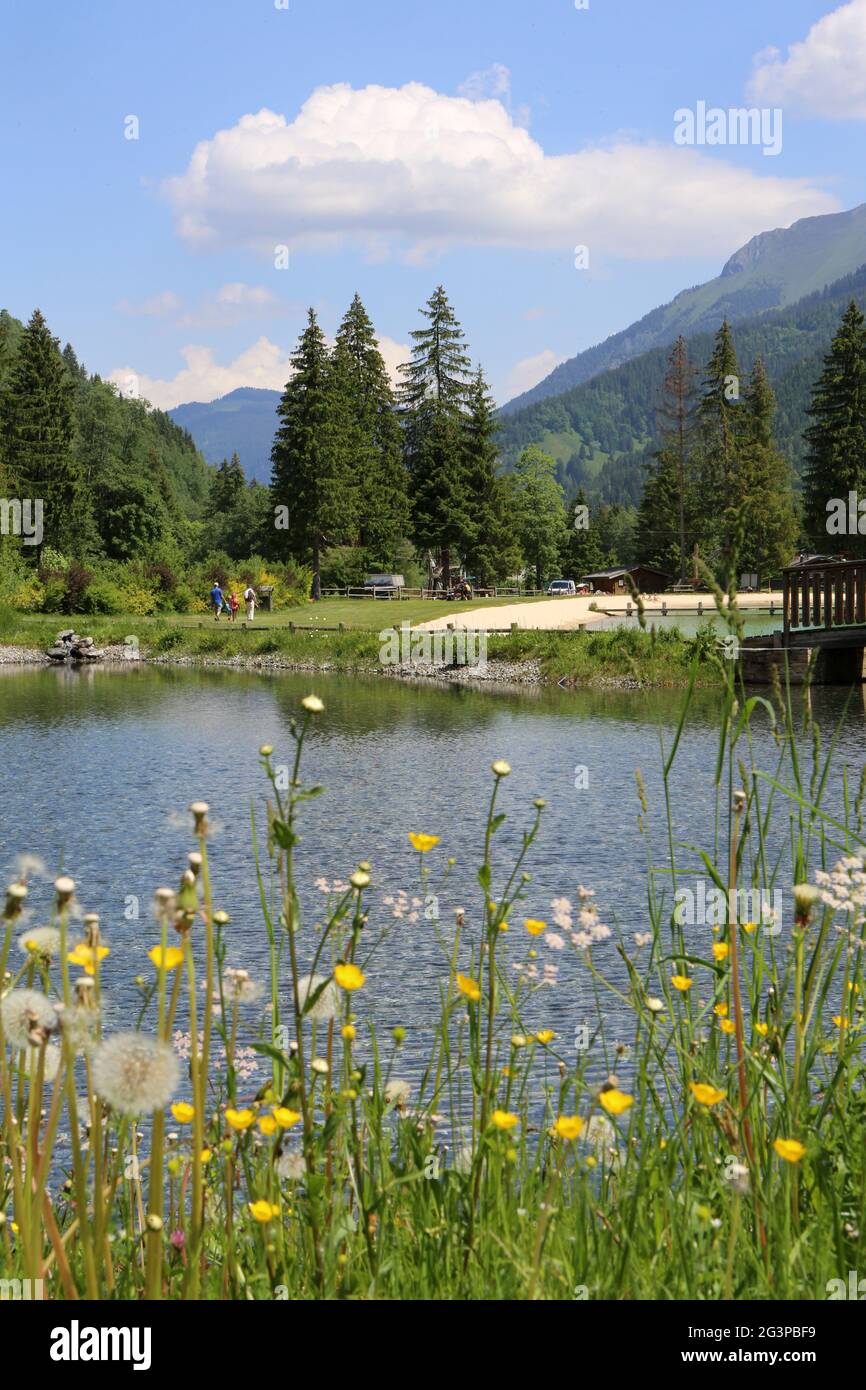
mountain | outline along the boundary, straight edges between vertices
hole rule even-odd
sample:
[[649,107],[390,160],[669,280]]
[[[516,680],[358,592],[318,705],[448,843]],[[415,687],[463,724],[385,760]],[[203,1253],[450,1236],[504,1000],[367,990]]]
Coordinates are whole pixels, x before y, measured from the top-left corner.
[[679,293],[670,303],[654,310],[630,327],[559,365],[541,383],[502,406],[501,414],[511,414],[534,402],[566,391],[653,348],[670,346],[679,334],[687,336],[715,330],[726,316],[732,324],[756,314],[786,307],[856,271],[866,260],[866,203],[849,211],[803,219],[788,228],[770,231],[757,235],[729,259],[718,278]]
[[[644,468],[657,444],[657,413],[669,347],[656,347],[561,394],[550,396],[499,418],[498,444],[501,460],[510,468],[525,445],[536,442],[557,459],[561,482],[571,494],[581,485],[593,503],[638,504],[645,475]],[[788,307],[741,320],[733,330],[742,378],[750,372],[756,356],[762,356],[779,405],[774,427],[778,443],[799,474],[802,466],[806,409],[832,339],[851,298],[866,306],[866,263],[858,271]],[[685,334],[690,358],[702,370],[712,351],[713,331]]]
[[247,478],[266,483],[270,481],[270,453],[276,426],[276,411],[280,398],[279,391],[242,386],[211,402],[194,402],[180,405],[167,412],[177,425],[189,433],[209,464],[217,464],[237,452]]

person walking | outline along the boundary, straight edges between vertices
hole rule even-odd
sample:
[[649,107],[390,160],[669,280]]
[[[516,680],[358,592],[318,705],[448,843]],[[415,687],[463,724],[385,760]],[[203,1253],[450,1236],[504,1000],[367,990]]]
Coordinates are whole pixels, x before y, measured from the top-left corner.
[[215,621],[219,620],[220,613],[223,606],[224,600],[223,592],[216,578],[209,596],[214,610]]
[[256,594],[252,586],[248,586],[245,590],[243,595],[246,605],[246,612],[247,620],[251,622],[255,620]]
[[235,592],[231,592],[229,599],[230,621],[235,622],[239,605],[239,601]]

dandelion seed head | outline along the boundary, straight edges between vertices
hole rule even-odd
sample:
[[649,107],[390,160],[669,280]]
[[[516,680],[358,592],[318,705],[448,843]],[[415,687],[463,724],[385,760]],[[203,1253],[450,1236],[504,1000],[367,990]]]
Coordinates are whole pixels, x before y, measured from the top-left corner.
[[34,928],[26,931],[17,939],[19,948],[26,954],[33,954],[44,959],[49,959],[57,956],[60,950],[62,937],[59,929],[49,926]]
[[338,1018],[340,1013],[340,1001],[337,987],[327,977],[319,974],[312,974],[300,978],[298,982],[298,996],[302,1012],[308,998],[314,995],[324,985],[321,993],[304,1016],[307,1019],[317,1022],[329,1022]]
[[50,1000],[42,993],[29,989],[16,989],[7,994],[0,1002],[5,1039],[14,1047],[23,1048],[30,1045],[30,1035],[34,1028],[53,1029],[57,1023],[57,1014]]
[[122,1114],[135,1115],[162,1109],[167,1105],[179,1082],[179,1067],[176,1055],[168,1044],[139,1033],[121,1033],[106,1040],[95,1050],[92,1066],[94,1086],[98,1094],[114,1109]]

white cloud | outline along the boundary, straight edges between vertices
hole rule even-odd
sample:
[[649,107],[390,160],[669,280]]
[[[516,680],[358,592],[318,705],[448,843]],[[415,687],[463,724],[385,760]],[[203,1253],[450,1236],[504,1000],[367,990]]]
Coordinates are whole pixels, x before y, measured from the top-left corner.
[[124,298],[115,306],[119,311],[128,315],[139,316],[165,317],[177,313],[182,305],[182,300],[172,291],[166,290],[142,301],[134,302]]
[[814,23],[805,40],[791,45],[785,58],[775,48],[758,55],[749,90],[751,99],[759,103],[783,103],[818,115],[836,119],[866,119],[866,0],[852,0]]
[[565,360],[550,349],[545,349],[539,353],[520,360],[512,369],[507,379],[503,397],[504,401],[510,400],[535,386],[553,371],[555,367]]
[[[291,353],[295,347],[283,348],[263,336],[225,366],[216,361],[212,347],[191,344],[180,350],[186,365],[171,379],[154,378],[131,367],[116,367],[107,375],[123,394],[143,397],[159,408],[167,411],[179,404],[195,401],[208,402],[242,386],[282,390],[291,373]],[[377,340],[392,381],[397,382],[397,366],[409,359],[411,348],[388,337]]]
[[696,149],[664,144],[638,144],[631,137],[561,155],[548,155],[499,101],[446,96],[416,82],[397,89],[374,86],[355,91],[347,83],[315,89],[293,121],[269,109],[242,116],[235,126],[197,144],[185,173],[164,183],[182,238],[194,247],[248,246],[272,257],[278,244],[330,248],[349,240],[374,256],[398,253],[417,260],[451,246],[466,245],[568,250],[585,243],[597,254],[647,260],[682,257],[684,250],[722,257],[759,231],[838,208],[837,200],[808,181],[754,173]]
[[228,327],[252,318],[265,317],[270,319],[287,315],[301,318],[306,308],[300,301],[279,299],[269,287],[249,285],[243,282],[231,282],[223,285],[215,292],[204,296],[198,305],[178,318],[177,325],[182,328],[199,327]]
[[491,67],[471,74],[458,88],[458,94],[472,101],[503,98],[507,106],[511,101],[511,74],[507,67],[499,63],[494,63]]

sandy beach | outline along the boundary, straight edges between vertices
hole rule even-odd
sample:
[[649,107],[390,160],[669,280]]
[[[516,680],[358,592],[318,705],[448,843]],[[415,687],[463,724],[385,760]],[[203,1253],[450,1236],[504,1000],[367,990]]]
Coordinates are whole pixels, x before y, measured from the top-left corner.
[[[420,629],[431,630],[442,629],[450,625],[476,630],[509,629],[513,623],[522,629],[573,630],[581,625],[596,622],[609,615],[626,614],[630,604],[634,612],[634,600],[627,595],[597,595],[571,598],[556,598],[542,601],[468,610],[464,613],[454,613],[418,625]],[[643,597],[647,617],[661,616],[664,604],[668,613],[679,611],[695,614],[701,603],[706,614],[715,610],[715,599],[711,593],[690,593]],[[769,609],[772,604],[781,617],[782,596],[780,592],[761,592],[738,595],[740,609]]]

